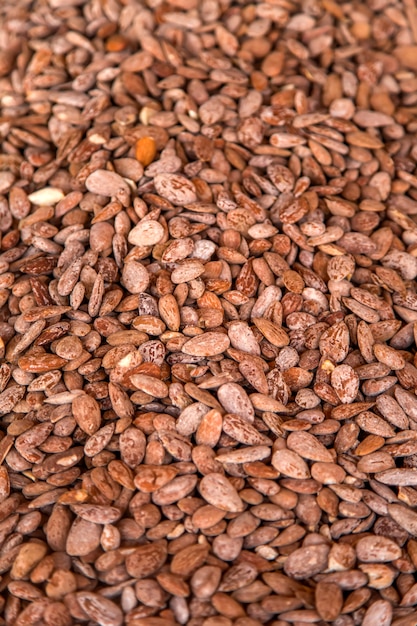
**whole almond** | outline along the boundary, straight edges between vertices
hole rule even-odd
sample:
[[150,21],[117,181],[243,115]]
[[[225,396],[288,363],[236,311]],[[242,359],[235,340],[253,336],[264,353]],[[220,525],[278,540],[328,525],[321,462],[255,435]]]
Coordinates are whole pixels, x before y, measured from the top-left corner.
[[149,136],[142,136],[137,142],[135,148],[135,156],[138,161],[146,168],[155,158],[156,154],[156,143],[154,138]]

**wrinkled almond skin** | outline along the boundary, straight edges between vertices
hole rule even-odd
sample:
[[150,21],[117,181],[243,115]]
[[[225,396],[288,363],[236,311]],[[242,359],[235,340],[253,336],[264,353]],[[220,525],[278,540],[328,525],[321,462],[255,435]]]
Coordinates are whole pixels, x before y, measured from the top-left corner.
[[144,578],[154,574],[161,568],[165,561],[167,556],[166,549],[166,545],[163,541],[159,543],[153,543],[139,547],[130,555],[126,558],[126,568],[129,574],[135,578]]
[[417,626],[417,567],[417,10],[412,0],[324,1],[116,0],[2,0],[0,10],[0,626],[306,626]]

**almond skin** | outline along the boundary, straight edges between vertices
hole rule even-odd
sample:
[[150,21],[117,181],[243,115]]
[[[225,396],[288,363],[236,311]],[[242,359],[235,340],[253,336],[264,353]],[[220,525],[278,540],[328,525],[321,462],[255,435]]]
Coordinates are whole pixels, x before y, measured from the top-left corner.
[[156,142],[152,137],[146,136],[139,139],[136,144],[135,149],[135,155],[137,160],[145,167],[149,165],[154,159],[156,155]]

